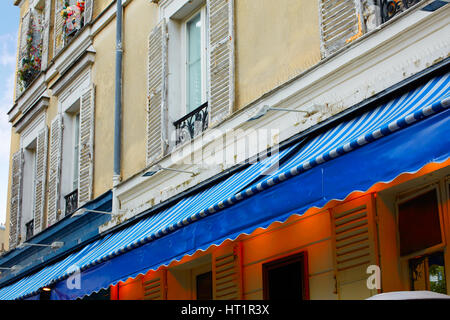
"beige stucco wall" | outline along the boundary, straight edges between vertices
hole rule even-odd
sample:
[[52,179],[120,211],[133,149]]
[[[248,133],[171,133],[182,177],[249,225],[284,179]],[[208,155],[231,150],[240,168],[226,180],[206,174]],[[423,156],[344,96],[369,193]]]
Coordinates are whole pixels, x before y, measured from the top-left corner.
[[124,33],[123,38],[124,42],[123,73],[123,124],[122,167],[123,179],[126,179],[143,169],[146,165],[145,152],[146,148],[145,139],[146,134],[147,82],[148,46],[148,37],[151,31],[157,23],[158,15],[158,7],[149,2],[133,1],[124,9]]
[[[111,4],[114,0],[95,0],[94,2],[93,19],[95,19],[99,14]],[[124,2],[123,0],[121,1]]]
[[240,109],[271,90],[309,68],[320,61],[320,42],[318,14],[318,1],[306,0],[283,0],[283,6],[278,1],[268,0],[235,0],[236,32],[236,109]]
[[93,190],[93,199],[112,188],[113,162],[114,130],[114,102],[115,54],[115,18],[100,32],[96,36],[93,41],[93,46],[96,52],[96,57],[95,62],[92,68],[92,79],[95,86],[95,110],[94,167]]

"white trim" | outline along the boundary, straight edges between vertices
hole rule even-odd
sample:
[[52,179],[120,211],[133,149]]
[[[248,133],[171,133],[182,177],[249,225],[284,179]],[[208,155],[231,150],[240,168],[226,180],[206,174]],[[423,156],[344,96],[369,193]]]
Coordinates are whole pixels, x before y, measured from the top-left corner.
[[46,114],[47,113],[43,112],[30,124],[27,127],[22,133],[20,136],[20,146],[22,149],[27,147],[32,141],[38,137],[38,133],[44,128],[45,128],[46,118]]
[[31,107],[29,112],[27,113],[22,117],[13,125],[16,129],[16,133],[21,133],[30,123],[41,111],[46,109],[49,105],[49,100],[50,100],[48,96],[42,96],[36,103],[36,104]]

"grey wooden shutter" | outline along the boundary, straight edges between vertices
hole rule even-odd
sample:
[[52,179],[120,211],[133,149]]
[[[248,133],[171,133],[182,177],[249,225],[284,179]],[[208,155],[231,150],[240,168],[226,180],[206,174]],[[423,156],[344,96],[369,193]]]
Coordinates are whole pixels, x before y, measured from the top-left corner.
[[14,248],[18,245],[20,240],[19,237],[20,233],[21,215],[22,193],[22,186],[23,158],[23,154],[21,150],[13,154],[12,158],[11,187],[10,210],[10,220],[9,241],[9,245],[10,249]]
[[242,279],[242,248],[240,243],[234,244],[224,246],[223,244],[215,250],[212,255],[212,269],[213,291],[213,300],[243,300]]
[[84,204],[92,199],[93,174],[94,140],[94,126],[95,104],[95,88],[92,84],[82,95],[81,99],[80,110],[79,147],[79,168],[78,191],[78,206],[80,207]]
[[54,43],[53,56],[54,56],[63,48],[64,44],[64,38],[63,31],[64,19],[61,15],[61,12],[63,8],[64,2],[64,0],[55,0],[54,23],[54,37],[53,39]]
[[367,268],[370,265],[378,265],[377,235],[375,221],[375,207],[372,195],[368,195],[342,204],[332,209],[332,219],[334,250],[335,271],[337,292],[339,299],[362,299],[367,298],[377,293],[377,291],[368,289],[367,284],[368,275]]
[[60,208],[60,184],[61,170],[63,127],[63,117],[59,113],[51,123],[50,142],[50,151],[48,191],[48,198],[47,223],[47,227],[53,224],[59,219],[58,212]]
[[45,4],[43,18],[43,23],[42,46],[41,70],[46,70],[46,69],[48,65],[49,53],[49,44],[50,30],[51,8],[51,0],[45,0]]
[[92,21],[93,13],[94,0],[86,0],[85,5],[84,19],[84,23],[87,24],[91,22]]
[[209,79],[210,83],[209,88],[210,125],[213,125],[221,121],[232,112],[234,101],[234,0],[208,0],[207,4],[209,33],[209,62],[210,70]]
[[35,174],[34,197],[34,203],[33,207],[34,217],[34,227],[33,234],[39,233],[43,227],[44,207],[45,203],[47,168],[47,156],[48,134],[48,128],[46,127],[40,131],[37,138],[36,155]]
[[327,57],[351,41],[363,28],[364,19],[361,13],[361,0],[319,0],[319,19],[321,35],[321,51],[323,57]]
[[147,132],[146,155],[147,166],[164,155],[167,145],[167,119],[168,115],[167,108],[167,43],[168,39],[165,18],[153,29],[149,37],[148,60],[148,97],[147,120]]

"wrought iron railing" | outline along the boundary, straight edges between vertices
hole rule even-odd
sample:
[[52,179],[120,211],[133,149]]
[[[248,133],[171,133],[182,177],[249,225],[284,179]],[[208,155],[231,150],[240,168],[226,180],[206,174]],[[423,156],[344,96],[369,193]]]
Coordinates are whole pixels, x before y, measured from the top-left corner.
[[34,219],[25,224],[26,228],[26,240],[30,239],[33,235],[34,229]]
[[176,145],[180,144],[184,142],[192,139],[196,136],[204,131],[208,128],[208,104],[207,102],[202,105],[185,116],[178,120],[173,123],[175,127],[176,131]]
[[74,212],[78,207],[78,189],[63,197],[65,198],[65,216],[66,216]]
[[381,18],[381,22],[383,23],[389,20],[397,14],[406,10],[423,0],[380,0]]

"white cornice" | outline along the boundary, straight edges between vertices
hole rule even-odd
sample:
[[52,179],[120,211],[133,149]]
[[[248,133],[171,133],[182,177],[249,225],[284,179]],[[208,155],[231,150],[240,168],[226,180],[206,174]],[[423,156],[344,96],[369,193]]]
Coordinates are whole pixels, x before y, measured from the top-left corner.
[[45,93],[46,89],[45,77],[42,72],[39,77],[33,81],[31,85],[18,99],[12,108],[8,111],[9,121],[12,122],[19,113],[19,112],[26,113],[35,102]]
[[42,112],[41,111],[47,108],[49,104],[49,100],[50,100],[48,96],[42,96],[33,106],[28,113],[22,117],[13,125],[16,129],[16,133],[21,133],[36,117],[38,115]]
[[88,49],[83,52],[77,59],[73,60],[72,64],[66,68],[64,72],[60,76],[58,80],[54,83],[49,88],[54,96],[58,96],[71,82],[87,68],[93,64],[95,60],[95,50],[91,45]]

